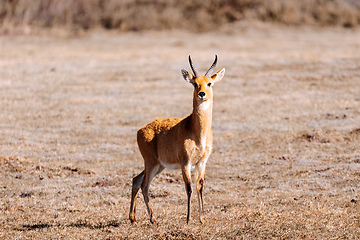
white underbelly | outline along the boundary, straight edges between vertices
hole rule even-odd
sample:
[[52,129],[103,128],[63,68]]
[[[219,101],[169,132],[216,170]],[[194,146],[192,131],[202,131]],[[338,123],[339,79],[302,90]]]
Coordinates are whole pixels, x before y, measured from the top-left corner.
[[[172,164],[164,163],[160,161],[161,165],[167,169],[171,170],[175,169],[179,169],[181,168],[181,164],[177,163]],[[195,167],[195,165],[191,165],[191,169],[192,171]]]
[[180,169],[181,167],[182,166],[178,163],[171,164],[167,163],[164,163],[164,162],[160,160],[161,165],[166,168],[169,169]]

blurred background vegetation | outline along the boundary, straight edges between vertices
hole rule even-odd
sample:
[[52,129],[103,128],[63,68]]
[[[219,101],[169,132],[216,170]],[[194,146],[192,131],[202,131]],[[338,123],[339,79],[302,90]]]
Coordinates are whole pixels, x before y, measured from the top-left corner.
[[357,27],[360,23],[360,0],[228,0],[0,0],[0,30],[4,33],[21,28],[56,28],[61,27],[65,29],[80,30],[87,30],[96,28],[113,29],[121,31],[184,29],[196,32],[201,32],[215,29],[225,24],[245,20],[253,20],[291,25],[339,26],[349,28]]

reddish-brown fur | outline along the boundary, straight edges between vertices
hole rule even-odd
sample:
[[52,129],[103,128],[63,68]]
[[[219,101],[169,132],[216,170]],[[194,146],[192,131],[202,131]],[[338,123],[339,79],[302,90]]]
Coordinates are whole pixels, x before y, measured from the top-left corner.
[[191,184],[191,168],[195,167],[196,188],[198,196],[200,221],[203,222],[202,216],[203,208],[203,204],[202,193],[206,163],[212,148],[212,131],[211,127],[212,119],[212,110],[213,98],[212,85],[216,82],[221,80],[225,72],[225,68],[210,77],[202,76],[196,78],[184,68],[182,72],[185,80],[194,85],[193,110],[192,114],[183,119],[175,118],[162,119],[158,118],[138,130],[137,137],[138,144],[141,154],[144,159],[145,170],[135,177],[133,179],[132,195],[129,218],[131,222],[135,222],[135,216],[136,200],[138,192],[141,187],[147,209],[152,224],[155,220],[149,202],[149,187],[153,178],[165,168],[181,168],[188,197],[188,204],[187,223],[190,219],[190,199],[192,191]]

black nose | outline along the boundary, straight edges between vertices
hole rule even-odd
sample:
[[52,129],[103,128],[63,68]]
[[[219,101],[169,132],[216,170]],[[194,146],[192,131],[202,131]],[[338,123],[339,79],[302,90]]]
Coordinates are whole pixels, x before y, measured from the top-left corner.
[[204,98],[206,94],[204,93],[206,92],[199,92],[198,95],[200,98]]

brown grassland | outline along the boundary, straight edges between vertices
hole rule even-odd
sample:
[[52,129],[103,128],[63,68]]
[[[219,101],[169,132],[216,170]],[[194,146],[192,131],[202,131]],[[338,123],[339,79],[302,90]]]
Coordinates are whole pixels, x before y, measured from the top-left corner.
[[[70,37],[66,34],[2,35],[0,39],[0,239],[360,239],[360,28],[287,26],[255,21],[244,21],[226,24],[216,30],[200,34],[181,30],[128,32],[94,30],[76,37]],[[197,201],[195,193],[192,199],[192,221],[186,225],[186,194],[180,171],[167,169],[153,180],[150,190],[152,207],[158,223],[150,225],[141,193],[138,200],[137,223],[132,225],[128,219],[132,178],[143,169],[143,161],[136,145],[136,130],[157,117],[184,117],[192,112],[192,86],[183,80],[179,69],[188,68],[187,58],[190,53],[199,71],[204,72],[212,62],[215,54],[219,57],[217,70],[226,67],[225,78],[214,86],[214,103],[213,116],[214,148],[207,165],[204,193],[205,209],[205,224],[200,224],[197,215]]]
[[76,33],[80,31],[96,28],[114,29],[120,31],[184,29],[197,32],[207,31],[220,28],[223,24],[238,22],[245,19],[280,23],[289,25],[338,26],[349,28],[360,26],[360,0],[231,0],[120,0],[4,0],[0,0],[0,33],[22,32],[26,33],[34,31],[37,27],[44,28],[65,27]]

